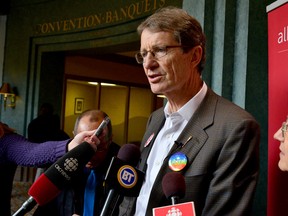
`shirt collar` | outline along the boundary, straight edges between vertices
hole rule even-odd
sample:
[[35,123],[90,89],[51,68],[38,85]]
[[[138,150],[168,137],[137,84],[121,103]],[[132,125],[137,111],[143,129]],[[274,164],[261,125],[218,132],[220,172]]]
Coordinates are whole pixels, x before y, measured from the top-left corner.
[[[203,80],[203,85],[199,92],[193,97],[183,106],[176,112],[182,116],[182,118],[188,121],[192,116],[203,100],[207,92],[207,88],[208,89],[206,84]],[[164,113],[166,118],[170,116],[171,115],[168,111],[169,102],[167,102],[164,108]],[[173,113],[171,114],[173,115]]]

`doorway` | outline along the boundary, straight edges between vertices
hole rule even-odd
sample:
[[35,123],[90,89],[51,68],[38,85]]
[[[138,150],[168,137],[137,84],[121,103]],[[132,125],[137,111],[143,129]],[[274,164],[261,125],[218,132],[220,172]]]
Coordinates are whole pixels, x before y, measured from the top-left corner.
[[155,96],[150,90],[150,88],[144,87],[139,87],[128,85],[122,85],[113,83],[101,82],[92,82],[88,80],[82,80],[66,79],[66,86],[64,128],[65,132],[72,137],[72,133],[76,119],[82,112],[88,109],[100,109],[107,113],[111,119],[113,131],[113,141],[120,145],[127,143],[133,143],[140,144],[145,131],[147,121],[151,112],[157,108],[156,104],[163,99]]

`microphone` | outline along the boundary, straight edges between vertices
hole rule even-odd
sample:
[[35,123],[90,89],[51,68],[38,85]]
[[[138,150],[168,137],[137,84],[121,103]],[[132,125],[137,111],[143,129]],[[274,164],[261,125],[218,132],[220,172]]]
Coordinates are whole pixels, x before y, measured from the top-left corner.
[[104,180],[106,181],[111,188],[108,194],[100,215],[101,216],[106,216],[110,208],[111,203],[116,192],[118,199],[120,195],[134,197],[138,197],[144,178],[144,173],[141,171],[135,168],[139,161],[141,154],[139,147],[133,144],[124,144],[120,149],[117,155],[117,157],[113,157],[111,161]]
[[[83,142],[83,143],[74,148],[59,159],[42,174],[33,184],[30,188],[28,192],[30,196],[26,202],[12,215],[15,216],[23,216],[32,209],[37,203],[41,206],[46,204],[55,198],[67,184],[68,184],[78,175],[82,172],[84,167],[89,161],[95,153],[93,148],[88,142]],[[94,135],[98,137],[102,133],[104,129],[110,121],[110,119],[107,115],[96,130]]]
[[102,133],[104,128],[107,126],[110,121],[110,119],[107,115],[102,121],[100,125],[98,127],[95,132],[95,136],[97,137]]
[[179,199],[184,197],[185,195],[186,188],[184,176],[181,174],[177,172],[168,172],[170,173],[166,173],[162,180],[162,189],[167,199],[171,199],[172,205],[174,205],[178,203]]
[[186,185],[184,177],[181,173],[177,172],[168,172],[170,173],[166,173],[162,180],[162,189],[167,199],[171,199],[171,201],[172,205],[170,205],[159,207],[153,208],[153,215],[155,216],[172,215],[188,215],[195,216],[196,214],[194,206],[194,202],[190,201],[191,202],[178,203],[180,198],[184,198],[186,190]]
[[34,199],[33,197],[29,197],[27,201],[25,201],[22,205],[13,215],[14,216],[23,216],[28,212],[32,210],[37,203]]
[[92,157],[95,153],[93,148],[88,142],[83,142],[83,143],[74,148],[59,159],[42,174],[33,184],[30,188],[28,192],[30,196],[26,203],[25,201],[18,211],[13,214],[13,216],[23,216],[28,212],[37,204],[44,205],[55,198],[61,191],[65,187],[78,175],[81,175],[84,167]]

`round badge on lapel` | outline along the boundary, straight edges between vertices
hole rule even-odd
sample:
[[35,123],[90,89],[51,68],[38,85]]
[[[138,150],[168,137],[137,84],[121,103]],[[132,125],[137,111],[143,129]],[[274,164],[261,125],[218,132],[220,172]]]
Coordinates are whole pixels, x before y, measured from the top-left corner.
[[186,155],[185,154],[181,152],[178,152],[174,154],[169,158],[169,168],[174,171],[180,171],[184,169],[187,164],[188,160]]

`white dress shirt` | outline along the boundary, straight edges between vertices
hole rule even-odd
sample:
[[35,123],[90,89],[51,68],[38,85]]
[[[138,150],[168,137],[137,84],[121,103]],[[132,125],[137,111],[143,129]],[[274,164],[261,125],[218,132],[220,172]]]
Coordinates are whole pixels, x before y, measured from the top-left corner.
[[157,136],[147,160],[147,167],[145,179],[136,203],[136,209],[135,216],[145,216],[145,214],[149,199],[152,187],[159,171],[163,163],[164,158],[165,158],[180,134],[204,98],[207,91],[207,85],[203,81],[203,85],[200,91],[182,107],[176,112],[172,113],[168,113],[169,101],[166,105],[164,109],[166,120],[164,125]]

